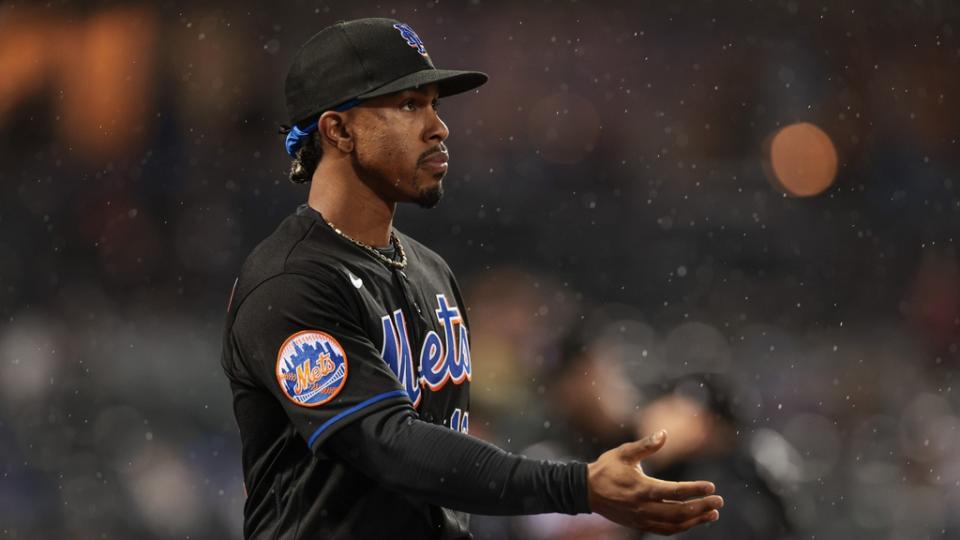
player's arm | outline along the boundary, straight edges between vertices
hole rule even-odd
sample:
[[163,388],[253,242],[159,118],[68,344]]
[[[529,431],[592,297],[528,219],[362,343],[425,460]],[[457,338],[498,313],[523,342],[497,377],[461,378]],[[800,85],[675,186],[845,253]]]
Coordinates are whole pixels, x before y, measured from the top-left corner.
[[620,524],[661,534],[672,534],[715,519],[723,502],[709,482],[667,482],[646,476],[640,467],[640,460],[658,450],[666,440],[649,438],[613,449],[589,465],[577,462],[562,463],[529,459],[508,453],[488,443],[444,427],[420,421],[409,407],[395,407],[371,414],[340,430],[329,439],[326,449],[389,488],[437,505],[477,514],[508,515],[559,512],[570,514],[596,512]]
[[344,276],[317,274],[309,277],[297,274],[280,274],[260,283],[250,292],[242,296],[224,346],[233,347],[234,370],[249,386],[270,392],[290,420],[290,424],[312,450],[318,450],[330,435],[363,415],[397,404],[411,405],[408,396],[389,367],[382,359],[361,325],[355,302],[348,294],[352,289]]
[[492,515],[511,515],[559,512],[572,514],[588,512],[586,492],[586,464],[577,462],[563,463],[531,460],[507,453],[493,445],[445,427],[419,420],[410,407],[394,407],[370,414],[343,428],[330,438],[324,450],[339,457],[387,488],[436,505],[472,513]]

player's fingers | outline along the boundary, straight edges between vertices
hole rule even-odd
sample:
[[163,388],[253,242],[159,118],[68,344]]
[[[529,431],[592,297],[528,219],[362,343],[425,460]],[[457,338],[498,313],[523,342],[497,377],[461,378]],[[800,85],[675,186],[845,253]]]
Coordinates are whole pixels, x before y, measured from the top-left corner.
[[626,443],[622,445],[618,448],[620,456],[623,460],[633,463],[641,460],[651,455],[661,448],[666,440],[666,430],[660,430],[654,434],[637,441]]
[[637,513],[648,520],[671,523],[682,523],[700,516],[713,510],[718,510],[723,507],[723,499],[718,496],[710,496],[699,499],[695,499],[683,502],[665,502],[653,501],[644,503],[637,508]]
[[679,533],[690,529],[698,525],[719,520],[719,510],[713,510],[688,520],[678,525]]
[[648,485],[645,491],[649,498],[653,500],[661,500],[684,501],[691,498],[702,497],[713,494],[716,490],[713,483],[706,481],[694,481],[678,482],[666,481],[654,478],[647,477],[645,481]]
[[701,524],[715,521],[720,518],[718,510],[712,510],[681,523],[672,523],[652,521],[645,523],[641,528],[659,535],[668,536],[682,532]]

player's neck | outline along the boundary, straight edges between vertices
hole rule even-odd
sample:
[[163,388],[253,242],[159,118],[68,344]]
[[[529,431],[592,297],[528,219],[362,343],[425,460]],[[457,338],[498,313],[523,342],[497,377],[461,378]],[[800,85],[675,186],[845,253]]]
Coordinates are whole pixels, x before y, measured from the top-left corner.
[[344,234],[353,239],[371,246],[380,247],[389,245],[393,218],[396,206],[394,202],[383,200],[350,170],[344,170],[321,162],[314,173],[308,198],[308,205],[322,214],[325,219],[339,229]]

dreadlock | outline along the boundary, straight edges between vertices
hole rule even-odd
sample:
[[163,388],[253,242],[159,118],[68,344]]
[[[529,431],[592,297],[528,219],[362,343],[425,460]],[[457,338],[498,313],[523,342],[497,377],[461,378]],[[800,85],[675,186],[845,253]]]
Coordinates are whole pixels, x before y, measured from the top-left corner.
[[291,163],[289,174],[290,181],[296,184],[302,184],[309,183],[322,157],[322,144],[320,139],[318,130],[313,130],[296,151],[296,155]]

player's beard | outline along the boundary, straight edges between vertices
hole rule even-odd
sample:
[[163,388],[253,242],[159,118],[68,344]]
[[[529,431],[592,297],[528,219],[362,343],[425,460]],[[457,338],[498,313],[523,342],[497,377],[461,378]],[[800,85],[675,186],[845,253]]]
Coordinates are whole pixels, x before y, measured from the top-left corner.
[[418,191],[418,195],[416,202],[421,208],[433,208],[439,203],[443,196],[444,192],[443,190],[442,179],[439,179],[436,185],[432,187],[422,188]]
[[[442,181],[446,173],[445,171],[434,174],[433,179],[437,182],[430,187],[421,187],[417,181],[418,176],[414,176],[415,186],[417,189],[418,196],[416,200],[417,204],[423,208],[433,208],[439,203],[444,194]],[[439,151],[446,152],[446,146],[441,142],[438,148],[426,152],[418,158],[418,165],[431,156]]]
[[[411,181],[416,192],[413,202],[424,208],[433,208],[440,202],[444,193],[442,182],[443,174],[436,176],[436,184],[429,187],[422,186],[415,172]],[[374,167],[368,167],[358,158],[358,153],[355,149],[351,154],[351,164],[357,177],[364,181],[369,186],[383,186],[395,184],[390,178]]]

